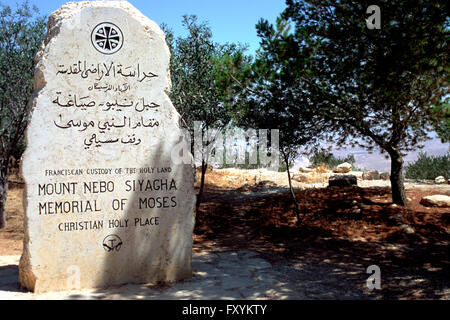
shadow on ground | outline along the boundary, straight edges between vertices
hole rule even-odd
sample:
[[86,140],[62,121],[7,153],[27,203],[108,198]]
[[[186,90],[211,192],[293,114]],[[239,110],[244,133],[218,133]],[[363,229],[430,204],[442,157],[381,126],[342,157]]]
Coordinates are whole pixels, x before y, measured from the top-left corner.
[[[422,195],[412,190],[407,195],[412,197],[410,208],[392,207],[389,188],[351,188],[339,189],[329,188],[302,190],[296,191],[302,213],[302,224],[297,226],[288,190],[262,182],[255,186],[244,186],[238,189],[222,188],[209,185],[196,223],[193,262],[194,277],[181,282],[156,285],[124,286],[96,292],[92,298],[147,299],[444,299],[450,299],[448,232],[448,213],[438,209],[427,210],[416,205]],[[368,290],[366,283],[371,273],[366,272],[370,265],[379,265],[381,272],[381,290]],[[413,234],[405,234],[400,224],[408,224],[416,230]],[[391,218],[398,213],[404,220],[396,221]],[[69,298],[86,298],[73,295]]]
[[[60,297],[72,299],[294,299],[450,299],[448,212],[440,209],[428,209],[418,206],[420,199],[427,191],[407,191],[411,205],[407,209],[391,206],[390,190],[386,188],[309,189],[296,191],[302,213],[302,223],[297,225],[288,189],[274,189],[262,183],[256,186],[245,186],[237,190],[223,189],[208,185],[194,234],[193,264],[194,277],[180,282],[154,285],[128,285],[79,293],[70,293]],[[381,290],[370,291],[366,285],[369,275],[366,271],[370,265],[379,265],[381,272]],[[0,269],[0,279],[5,279],[4,275],[17,273],[17,266],[5,266]],[[411,234],[405,233],[400,224],[408,224],[416,231]],[[14,287],[14,282],[2,281],[1,290]],[[401,216],[401,222],[391,218],[397,214]]]
[[[428,209],[418,205],[419,200],[428,192],[411,190],[406,193],[411,199],[409,208],[393,207],[389,188],[330,188],[299,190],[295,192],[302,212],[302,224],[297,226],[291,198],[287,189],[274,194],[269,194],[263,183],[258,186],[245,186],[245,193],[240,190],[229,190],[223,191],[219,188],[209,187],[196,230],[199,244],[229,248],[252,250],[271,263],[274,269],[283,274],[293,291],[302,292],[307,299],[450,299],[449,256],[448,212],[444,209]],[[381,272],[381,290],[369,291],[365,283],[370,275],[366,271],[370,265],[379,265]],[[405,234],[402,224],[410,225],[416,231],[412,234]],[[404,220],[391,219],[397,215]]]
[[[22,290],[18,281],[18,272],[19,274],[18,265],[16,264],[8,264],[6,265],[1,265],[0,268],[0,291],[9,292],[24,292],[26,291]],[[2,298],[1,295],[0,293],[0,298]]]

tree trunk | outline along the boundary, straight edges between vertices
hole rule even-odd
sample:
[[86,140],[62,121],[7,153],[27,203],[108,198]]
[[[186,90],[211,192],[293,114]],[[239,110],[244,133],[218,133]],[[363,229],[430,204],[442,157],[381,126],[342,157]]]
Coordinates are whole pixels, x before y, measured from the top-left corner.
[[204,160],[202,160],[201,173],[201,180],[200,185],[199,192],[197,196],[196,203],[196,214],[198,218],[199,216],[199,209],[203,192],[204,186],[205,176],[207,168],[207,162]]
[[404,185],[403,168],[403,164],[404,162],[401,154],[397,151],[393,151],[389,153],[391,158],[391,172],[390,177],[392,193],[392,197],[393,203],[403,206],[407,207],[407,199]]
[[0,169],[0,222],[0,229],[2,229],[6,227],[6,222],[5,207],[8,189],[8,178],[9,174],[8,161],[6,161],[6,168],[4,164]]
[[287,168],[287,172],[289,184],[289,186],[291,194],[294,204],[294,209],[296,214],[297,220],[297,224],[300,224],[301,222],[299,207],[298,202],[296,198],[295,193],[292,186],[290,171],[289,166],[289,162],[286,156],[284,157]]

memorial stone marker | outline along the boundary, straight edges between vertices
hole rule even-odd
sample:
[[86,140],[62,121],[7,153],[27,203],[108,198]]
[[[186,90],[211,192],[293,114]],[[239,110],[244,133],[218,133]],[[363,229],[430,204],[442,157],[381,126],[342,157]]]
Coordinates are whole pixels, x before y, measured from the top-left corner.
[[194,223],[194,179],[192,163],[176,164],[171,158],[171,153],[180,140],[179,115],[167,95],[170,87],[169,66],[170,55],[162,29],[125,1],[69,2],[49,17],[47,36],[36,58],[35,90],[31,103],[31,118],[26,134],[27,148],[22,159],[22,172],[26,185],[24,197],[25,209],[25,228],[24,251],[20,260],[19,277],[23,287],[36,292],[82,288],[95,288],[128,283],[155,283],[161,281],[173,281],[191,276],[192,235]]

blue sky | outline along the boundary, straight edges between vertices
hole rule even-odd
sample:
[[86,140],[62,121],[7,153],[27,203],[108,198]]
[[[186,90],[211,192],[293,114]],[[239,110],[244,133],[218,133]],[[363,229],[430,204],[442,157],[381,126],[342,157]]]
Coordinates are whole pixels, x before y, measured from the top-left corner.
[[[159,25],[164,22],[173,30],[176,36],[184,35],[185,31],[181,23],[183,14],[194,14],[198,16],[200,21],[207,21],[212,30],[214,40],[219,43],[232,42],[245,43],[249,45],[248,53],[253,54],[259,45],[259,40],[256,34],[255,26],[260,18],[265,18],[274,23],[276,18],[283,10],[285,6],[285,0],[155,0],[130,0],[129,2],[144,14]],[[346,148],[339,150],[335,150],[335,154],[341,157],[354,153],[356,160],[356,165],[363,168],[374,169],[381,171],[389,171],[390,162],[377,152],[369,155],[364,149],[356,148]],[[60,0],[49,1],[45,0],[29,0],[30,5],[36,5],[42,14],[47,16],[67,2]],[[426,143],[423,150],[432,155],[444,155],[450,148],[450,143],[442,144],[439,139],[435,138]],[[0,3],[15,7],[17,3],[22,3],[22,0],[0,0]],[[419,151],[408,153],[405,162],[415,161]],[[297,165],[302,165],[301,158]]]
[[[184,29],[181,24],[182,16],[186,14],[194,14],[198,16],[200,21],[207,21],[212,30],[213,36],[215,41],[220,43],[231,42],[247,43],[249,46],[249,53],[253,54],[259,45],[259,40],[256,34],[255,26],[260,18],[265,18],[274,23],[276,18],[285,8],[285,0],[279,0],[164,0],[130,0],[129,2],[149,18],[154,21],[159,25],[164,22],[172,29],[177,36],[184,34]],[[69,1],[53,0],[29,0],[29,4],[37,6],[41,13],[47,16]],[[0,3],[15,7],[17,3],[23,3],[19,0],[0,0]]]

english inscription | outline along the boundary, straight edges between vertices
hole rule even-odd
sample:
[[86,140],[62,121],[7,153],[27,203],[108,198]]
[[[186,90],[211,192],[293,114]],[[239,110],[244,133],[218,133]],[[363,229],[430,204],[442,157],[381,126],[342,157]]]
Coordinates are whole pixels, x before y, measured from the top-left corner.
[[81,275],[80,286],[86,288],[96,288],[133,282],[154,283],[161,281],[173,281],[191,276],[192,233],[194,224],[194,179],[192,163],[178,164],[172,161],[171,154],[183,134],[179,126],[180,115],[169,100],[170,78],[169,69],[170,53],[160,28],[125,1],[88,1],[69,3],[53,13],[49,20],[47,37],[36,58],[35,91],[31,103],[32,112],[26,135],[27,145],[22,162],[22,173],[26,184],[25,201],[25,231],[24,248],[19,267],[19,276],[22,286],[34,291],[66,290],[67,267],[78,266]]

